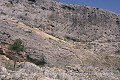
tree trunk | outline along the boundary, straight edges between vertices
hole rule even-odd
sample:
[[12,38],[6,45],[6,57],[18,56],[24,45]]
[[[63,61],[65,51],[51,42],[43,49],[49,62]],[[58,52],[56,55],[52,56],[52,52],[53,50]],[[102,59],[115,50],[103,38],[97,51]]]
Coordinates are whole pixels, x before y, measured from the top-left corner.
[[14,71],[16,67],[16,54],[14,52]]
[[16,58],[14,61],[14,72],[16,68]]

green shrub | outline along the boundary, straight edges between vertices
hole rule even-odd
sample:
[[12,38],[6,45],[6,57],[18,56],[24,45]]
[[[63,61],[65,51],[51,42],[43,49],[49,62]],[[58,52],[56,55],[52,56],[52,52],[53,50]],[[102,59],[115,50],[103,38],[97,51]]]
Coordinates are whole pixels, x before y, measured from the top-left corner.
[[114,54],[120,54],[120,50],[118,50],[114,52],[116,53]]
[[24,51],[24,46],[21,39],[18,39],[14,40],[14,41],[10,46],[10,50],[14,51],[18,53],[22,51]]
[[115,69],[118,70],[120,73],[120,68]]

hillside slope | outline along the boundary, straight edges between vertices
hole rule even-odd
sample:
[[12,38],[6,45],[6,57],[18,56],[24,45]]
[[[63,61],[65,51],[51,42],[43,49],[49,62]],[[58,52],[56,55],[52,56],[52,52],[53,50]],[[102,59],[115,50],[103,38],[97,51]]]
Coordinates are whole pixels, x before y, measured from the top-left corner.
[[[83,67],[86,72],[88,68],[89,70],[92,65],[92,68],[90,72],[90,73],[94,72],[93,67],[101,69],[101,66],[104,72],[107,68],[107,70],[112,72],[113,67],[116,71],[116,69],[120,68],[120,15],[111,12],[96,8],[88,7],[89,6],[75,5],[69,5],[57,2],[50,0],[3,0],[0,1],[0,43],[5,43],[9,44],[10,43],[14,40],[18,38],[22,39],[26,47],[26,52],[32,60],[31,62],[36,63],[34,64],[40,65],[40,61],[43,54],[47,63],[46,66],[52,67],[56,67],[64,69],[68,68],[71,69],[76,70],[81,68],[78,67]],[[117,78],[113,78],[113,80],[119,80],[119,76],[118,74]],[[111,78],[109,75],[106,79],[110,79]],[[102,77],[100,78],[105,79],[103,75]],[[80,76],[79,74],[78,78],[79,80]],[[94,79],[99,79],[98,77]]]

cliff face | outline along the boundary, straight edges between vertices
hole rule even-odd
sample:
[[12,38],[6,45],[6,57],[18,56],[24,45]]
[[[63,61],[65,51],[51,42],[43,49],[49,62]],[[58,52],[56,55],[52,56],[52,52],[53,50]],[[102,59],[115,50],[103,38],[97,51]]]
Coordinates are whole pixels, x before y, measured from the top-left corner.
[[106,11],[98,8],[94,8],[86,6],[78,5],[69,5],[61,3],[51,0],[0,0],[0,42],[3,43],[11,43],[11,41],[17,38],[21,38],[24,43],[26,47],[26,51],[29,55],[30,58],[34,63],[39,64],[40,59],[41,61],[41,56],[44,55],[48,65],[51,66],[63,66],[61,67],[69,66],[84,65],[111,67],[116,68],[120,67],[120,15],[116,14],[112,12]]

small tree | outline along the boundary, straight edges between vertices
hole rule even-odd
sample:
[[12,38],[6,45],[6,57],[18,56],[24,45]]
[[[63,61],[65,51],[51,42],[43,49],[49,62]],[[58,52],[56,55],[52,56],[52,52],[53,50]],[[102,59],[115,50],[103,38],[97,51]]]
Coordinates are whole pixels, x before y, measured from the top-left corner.
[[10,43],[10,50],[14,52],[14,69],[15,71],[16,61],[16,55],[17,57],[20,53],[20,52],[24,51],[25,47],[24,48],[24,44],[23,44],[21,39],[16,39],[16,41],[15,39],[11,45]]

